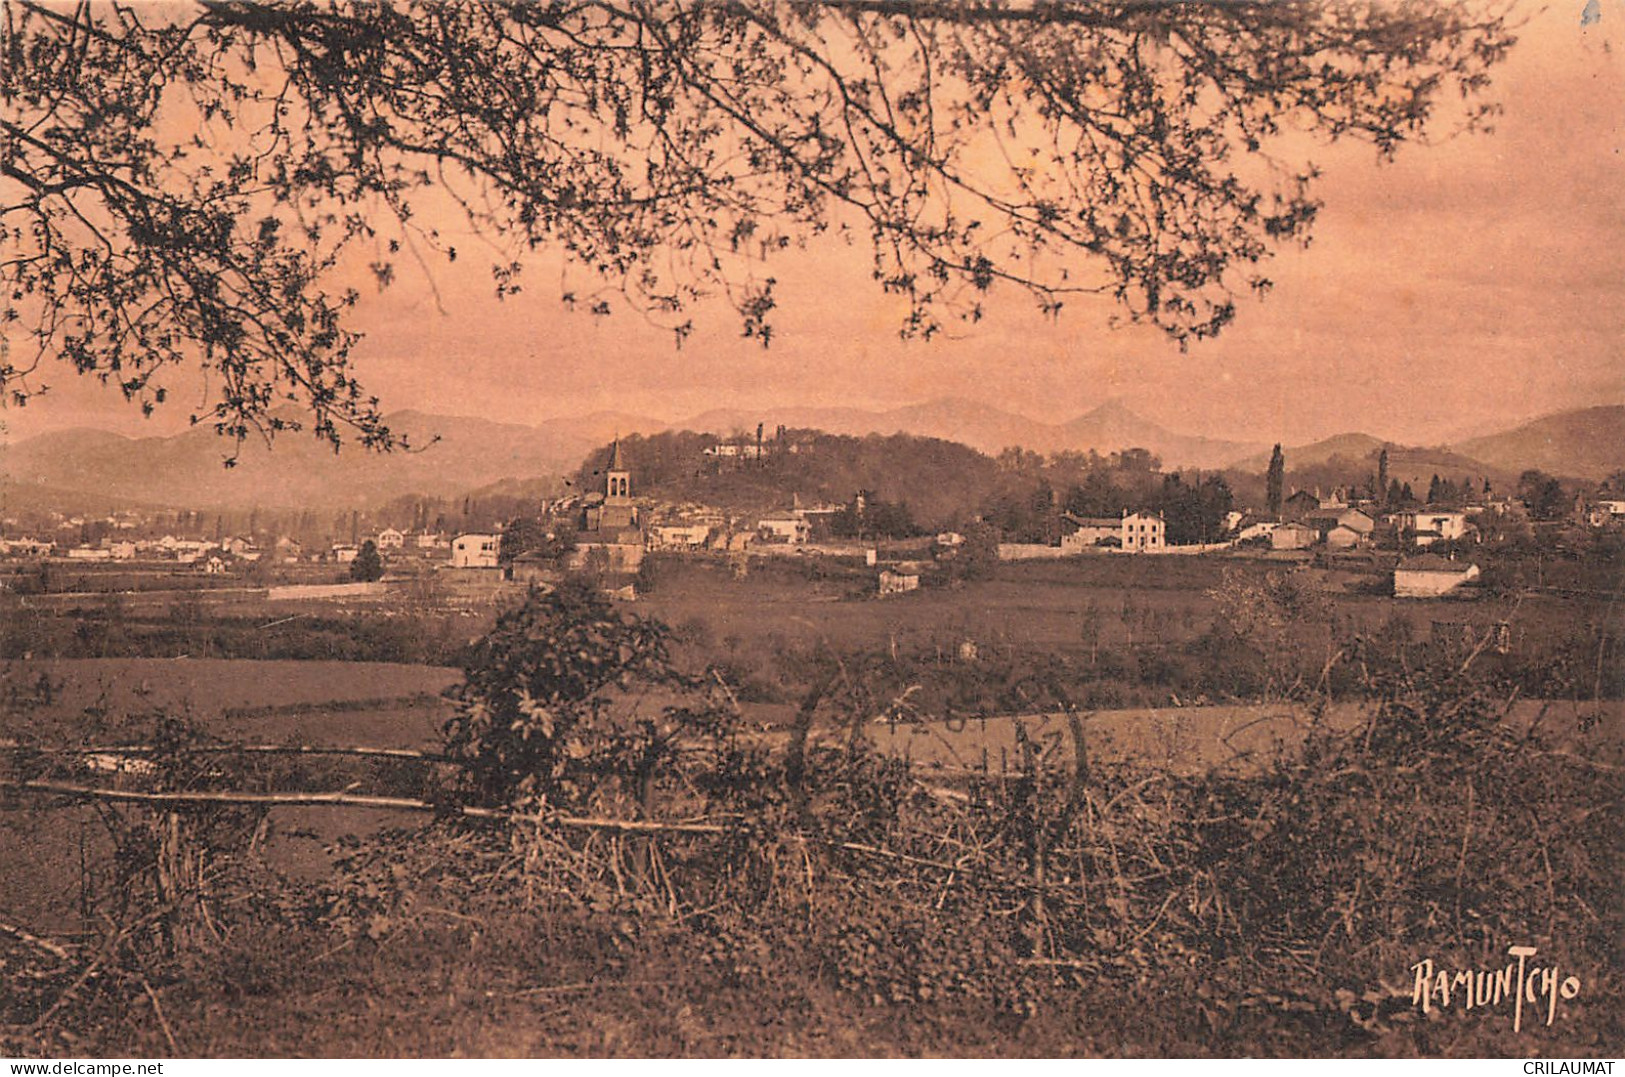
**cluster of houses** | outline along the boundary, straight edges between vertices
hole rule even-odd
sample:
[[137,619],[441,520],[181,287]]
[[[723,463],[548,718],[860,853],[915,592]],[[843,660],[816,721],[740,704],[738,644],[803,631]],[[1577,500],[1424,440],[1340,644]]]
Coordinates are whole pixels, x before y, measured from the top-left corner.
[[[1105,553],[1186,553],[1231,547],[1286,553],[1302,551],[1357,551],[1381,545],[1407,552],[1394,573],[1395,595],[1424,598],[1448,593],[1479,576],[1478,566],[1456,556],[1477,535],[1472,519],[1480,514],[1518,512],[1515,501],[1386,511],[1373,502],[1300,490],[1285,499],[1276,515],[1232,511],[1224,521],[1224,540],[1204,547],[1171,546],[1162,515],[1143,509],[1108,517],[1061,514],[1061,537],[1055,545],[1000,544],[999,557],[1007,560]],[[743,519],[703,505],[651,505],[633,500],[632,476],[616,440],[600,490],[545,504],[544,515],[573,531],[574,545],[562,567],[635,574],[649,551],[743,554],[801,553],[866,554],[880,595],[902,594],[918,587],[931,562],[894,561],[879,565],[873,545],[822,542],[842,505],[793,506]],[[212,573],[259,561],[349,564],[361,554],[363,542],[333,543],[311,551],[285,536],[263,550],[249,538],[136,537],[140,519],[127,514],[93,522],[104,537],[72,544],[30,537],[0,537],[0,558],[60,558],[76,562],[168,561]],[[504,560],[501,530],[448,535],[384,528],[368,538],[386,562],[412,558],[473,576],[523,581],[543,578],[560,569],[555,552],[535,551]],[[1595,527],[1625,527],[1625,500],[1603,497],[1577,505],[1576,518]],[[748,459],[763,452],[760,438],[719,442],[704,449],[707,456]],[[963,536],[945,533],[932,543],[938,557],[952,557]],[[75,519],[61,521],[64,530],[86,522]]]
[[[501,531],[459,534],[452,540],[448,568],[457,571],[498,574],[518,582],[544,581],[560,570],[600,569],[619,574],[636,573],[648,552],[778,553],[866,553],[869,565],[878,568],[874,549],[816,544],[815,537],[827,532],[830,519],[846,509],[839,505],[802,506],[797,499],[790,508],[751,516],[733,516],[703,505],[668,505],[653,507],[633,500],[631,473],[616,442],[605,470],[603,489],[547,505],[548,515],[560,527],[567,518],[575,542],[561,567],[549,552],[524,552],[503,563]],[[887,565],[877,579],[877,590],[885,595],[917,588],[920,568],[912,564]],[[757,447],[752,443],[716,445],[717,455],[746,455]]]
[[0,539],[0,556],[15,558],[36,558],[59,557],[70,561],[87,563],[102,562],[156,561],[196,566],[201,569],[219,571],[212,565],[223,565],[228,558],[251,562],[261,559],[262,552],[247,539],[227,538],[219,541],[195,540],[166,535],[158,539],[105,538],[95,543],[64,544],[27,537]]
[[[1278,515],[1233,511],[1224,520],[1225,540],[1210,547],[1171,547],[1167,542],[1164,519],[1157,513],[1144,511],[1126,512],[1119,517],[1094,518],[1062,513],[1063,534],[1058,546],[1002,545],[999,552],[1004,559],[1060,557],[1099,552],[1156,553],[1193,552],[1229,547],[1256,548],[1285,553],[1314,550],[1353,551],[1373,548],[1381,536],[1392,540],[1391,545],[1413,553],[1399,561],[1394,578],[1395,594],[1401,597],[1435,597],[1449,593],[1480,576],[1477,564],[1428,551],[1435,546],[1453,551],[1477,534],[1471,519],[1478,513],[1513,511],[1506,503],[1455,508],[1430,507],[1386,513],[1370,502],[1351,502],[1339,492],[1323,497],[1317,492],[1298,491],[1286,499]],[[1620,519],[1625,520],[1625,503],[1620,503]]]
[[[1340,491],[1327,496],[1299,490],[1285,500],[1277,516],[1234,511],[1225,521],[1224,541],[1201,547],[1171,547],[1164,518],[1157,512],[1141,510],[1099,518],[1063,513],[1061,541],[1051,546],[1000,544],[1000,558],[1061,557],[1104,552],[1156,554],[1239,547],[1263,548],[1273,552],[1356,551],[1375,547],[1380,541],[1408,552],[1394,572],[1394,591],[1400,597],[1432,597],[1448,594],[1479,576],[1477,564],[1456,558],[1462,544],[1476,537],[1472,518],[1479,513],[1514,511],[1507,503],[1385,511],[1371,502],[1350,501]],[[742,520],[703,506],[651,506],[633,501],[631,476],[616,442],[605,475],[603,489],[552,507],[572,513],[576,544],[564,567],[575,569],[594,567],[621,573],[635,573],[649,551],[854,553],[864,548],[825,546],[814,541],[824,531],[819,519],[844,510],[841,506],[793,507]],[[460,534],[451,543],[449,568],[501,573],[512,580],[539,579],[559,568],[545,553],[522,554],[506,566],[500,557],[501,533]],[[876,591],[883,596],[916,590],[930,563],[900,562],[877,564],[874,549],[867,549],[868,564],[877,569]],[[1624,502],[1599,502],[1596,510],[1625,522]],[[951,551],[959,535],[941,535],[934,544],[938,551]],[[755,447],[744,443],[726,446],[738,454]]]
[[1137,552],[1158,552],[1166,546],[1165,521],[1160,514],[1145,512],[1132,512],[1118,518],[1104,517],[1098,518],[1077,516],[1071,513],[1062,513],[1064,532],[1059,546],[1064,553],[1079,553],[1087,550],[1108,548]]
[[1370,502],[1350,503],[1339,492],[1327,497],[1300,490],[1284,501],[1279,516],[1234,512],[1225,523],[1236,544],[1265,545],[1274,550],[1304,550],[1320,546],[1332,550],[1366,549],[1375,543],[1380,532],[1393,535],[1399,545],[1423,549],[1436,544],[1468,540],[1474,533],[1471,517],[1485,511],[1506,511],[1506,505],[1411,509],[1385,513]]
[[[215,540],[186,538],[168,534],[155,538],[140,538],[111,535],[94,542],[67,543],[31,537],[0,538],[0,559],[60,558],[70,562],[88,564],[110,562],[168,563],[210,573],[226,573],[234,566],[267,560],[283,563],[301,562],[347,564],[358,556],[362,545],[355,543],[337,543],[310,551],[296,539],[284,535],[265,547],[244,536],[228,536]],[[412,535],[387,528],[370,539],[382,554],[413,552],[426,556],[442,556],[451,546],[448,538],[430,534]]]

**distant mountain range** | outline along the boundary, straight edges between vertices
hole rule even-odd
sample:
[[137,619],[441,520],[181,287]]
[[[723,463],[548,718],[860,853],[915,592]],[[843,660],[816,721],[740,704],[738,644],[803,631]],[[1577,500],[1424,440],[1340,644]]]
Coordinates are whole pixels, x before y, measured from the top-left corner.
[[[204,428],[169,437],[132,438],[93,429],[59,431],[0,446],[0,485],[12,507],[85,498],[86,506],[162,505],[193,508],[308,508],[320,510],[375,506],[403,496],[458,497],[476,489],[536,489],[573,471],[587,454],[615,436],[684,429],[727,436],[754,433],[759,422],[770,437],[778,425],[852,435],[904,433],[955,441],[992,455],[1011,445],[1045,453],[1067,451],[1109,453],[1132,447],[1149,449],[1169,467],[1261,471],[1268,465],[1268,445],[1184,435],[1147,420],[1115,401],[1062,424],[1045,424],[975,401],[947,398],[890,410],[826,407],[714,410],[677,422],[613,411],[545,420],[532,425],[405,411],[388,416],[390,427],[408,437],[412,450],[382,454],[349,449],[339,453],[303,434],[283,434],[271,448],[256,440],[244,444],[234,467],[223,466],[233,447]],[[1625,407],[1613,406],[1552,415],[1505,432],[1438,449],[1390,448],[1390,471],[1405,482],[1428,474],[1505,476],[1533,466],[1563,476],[1597,479],[1625,466]],[[1285,449],[1289,469],[1372,460],[1385,443],[1366,434],[1352,433]]]
[[1489,464],[1517,471],[1534,468],[1558,475],[1600,480],[1625,467],[1625,405],[1595,407],[1547,416],[1497,434],[1467,440],[1452,446],[1456,451]]
[[1220,468],[1260,448],[1256,444],[1213,439],[1175,433],[1140,416],[1119,401],[1111,401],[1066,423],[1047,424],[979,402],[956,398],[943,398],[924,403],[879,412],[854,408],[776,408],[757,411],[718,409],[672,424],[669,428],[720,433],[752,433],[760,422],[769,436],[780,425],[855,436],[902,433],[955,441],[992,456],[1011,446],[1048,454],[1063,451],[1110,453],[1135,447],[1148,449],[1171,467]]

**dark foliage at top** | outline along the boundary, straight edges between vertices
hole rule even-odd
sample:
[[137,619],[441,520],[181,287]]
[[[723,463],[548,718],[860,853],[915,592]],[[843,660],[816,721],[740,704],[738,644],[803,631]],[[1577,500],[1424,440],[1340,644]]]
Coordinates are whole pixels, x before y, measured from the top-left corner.
[[1000,282],[1027,291],[1052,314],[1075,294],[1100,294],[1181,341],[1216,333],[1235,316],[1237,293],[1269,287],[1257,266],[1278,244],[1306,240],[1317,210],[1313,167],[1276,137],[1285,129],[1370,141],[1382,155],[1430,130],[1440,101],[1469,101],[1462,119],[1472,125],[1492,108],[1476,99],[1512,39],[1499,15],[1466,5],[1397,5],[1369,0],[1282,4],[1099,3],[1008,7],[978,3],[486,4],[207,3],[192,7],[85,4],[68,8],[22,0],[5,6],[0,67],[0,267],[5,317],[31,343],[0,363],[0,386],[24,400],[42,359],[58,357],[149,407],[163,402],[165,367],[202,364],[215,392],[197,418],[234,437],[291,424],[272,409],[289,400],[335,442],[347,426],[371,445],[392,440],[349,363],[357,338],[346,322],[358,293],[323,284],[341,259],[368,245],[379,284],[390,282],[400,253],[458,257],[433,227],[449,202],[479,234],[509,239],[491,267],[499,296],[515,292],[525,250],[559,249],[584,271],[580,302],[599,313],[627,305],[664,320],[682,340],[694,302],[720,292],[739,311],[745,335],[769,340],[774,282],[761,260],[829,231],[869,246],[876,285],[906,301],[903,332],[932,335],[947,316],[981,317],[984,294]]

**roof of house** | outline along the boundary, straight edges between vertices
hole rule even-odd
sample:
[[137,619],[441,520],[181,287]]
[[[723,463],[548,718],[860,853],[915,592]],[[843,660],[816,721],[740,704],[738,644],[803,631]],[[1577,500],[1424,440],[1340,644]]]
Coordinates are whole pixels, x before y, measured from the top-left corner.
[[643,532],[635,528],[613,528],[603,530],[586,532],[579,535],[577,541],[577,549],[584,549],[608,546],[640,546],[644,544]]
[[1069,512],[1062,513],[1062,519],[1067,522],[1079,527],[1118,529],[1122,522],[1120,518],[1106,517],[1083,517],[1075,515]]
[[1456,574],[1464,574],[1477,566],[1469,561],[1454,561],[1436,554],[1423,554],[1402,559],[1396,567],[1396,572],[1438,572]]

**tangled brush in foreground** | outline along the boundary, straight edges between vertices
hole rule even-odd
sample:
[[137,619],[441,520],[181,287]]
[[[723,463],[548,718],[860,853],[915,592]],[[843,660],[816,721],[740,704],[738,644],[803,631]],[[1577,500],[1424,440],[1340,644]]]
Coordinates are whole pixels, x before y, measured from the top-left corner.
[[[810,694],[787,744],[741,734],[701,682],[671,673],[654,629],[616,620],[578,594],[507,619],[474,661],[515,675],[472,676],[449,734],[454,761],[500,743],[504,768],[376,766],[371,779],[441,806],[434,823],[341,842],[329,876],[299,884],[272,871],[261,852],[263,811],[199,804],[176,810],[123,809],[118,901],[105,936],[57,956],[23,943],[6,952],[8,1050],[163,1048],[158,1034],[188,1045],[221,1036],[220,999],[253,996],[255,1011],[297,1012],[313,979],[348,978],[390,1011],[448,977],[478,998],[518,999],[590,1023],[613,1011],[638,1030],[616,1043],[583,1046],[564,1029],[529,1049],[546,1051],[843,1053],[796,1037],[810,1027],[850,1028],[888,1012],[922,1041],[888,1040],[896,1050],[1277,1053],[1501,1054],[1561,1047],[1618,1053],[1622,1028],[1621,776],[1617,768],[1549,749],[1534,729],[1513,729],[1488,699],[1422,678],[1375,689],[1367,722],[1355,729],[1316,728],[1300,750],[1247,772],[1175,775],[1153,765],[1092,763],[1080,719],[1068,762],[1046,765],[1031,744],[1014,773],[922,774],[867,747],[863,721],[876,703],[861,680],[831,676]],[[1579,984],[1554,1013],[1532,1005],[1515,1033],[1510,1002],[1475,1013],[1432,996],[1429,1014],[1413,1004],[1413,965],[1463,971],[1504,969],[1509,946],[1531,946]],[[540,667],[504,662],[560,629],[610,641],[617,662]],[[175,742],[153,788],[206,788],[232,768],[180,768],[195,757]],[[743,1000],[779,1022],[779,1039],[752,1040],[717,1009]],[[332,789],[343,766],[300,762],[252,777]],[[543,776],[509,768],[527,738],[542,738]],[[513,806],[500,821],[457,814],[469,804]],[[697,1014],[701,1027],[658,1033],[670,1012]],[[292,1050],[322,1050],[320,1029],[303,1031]],[[253,1038],[225,1041],[220,1050],[264,1050]]]

